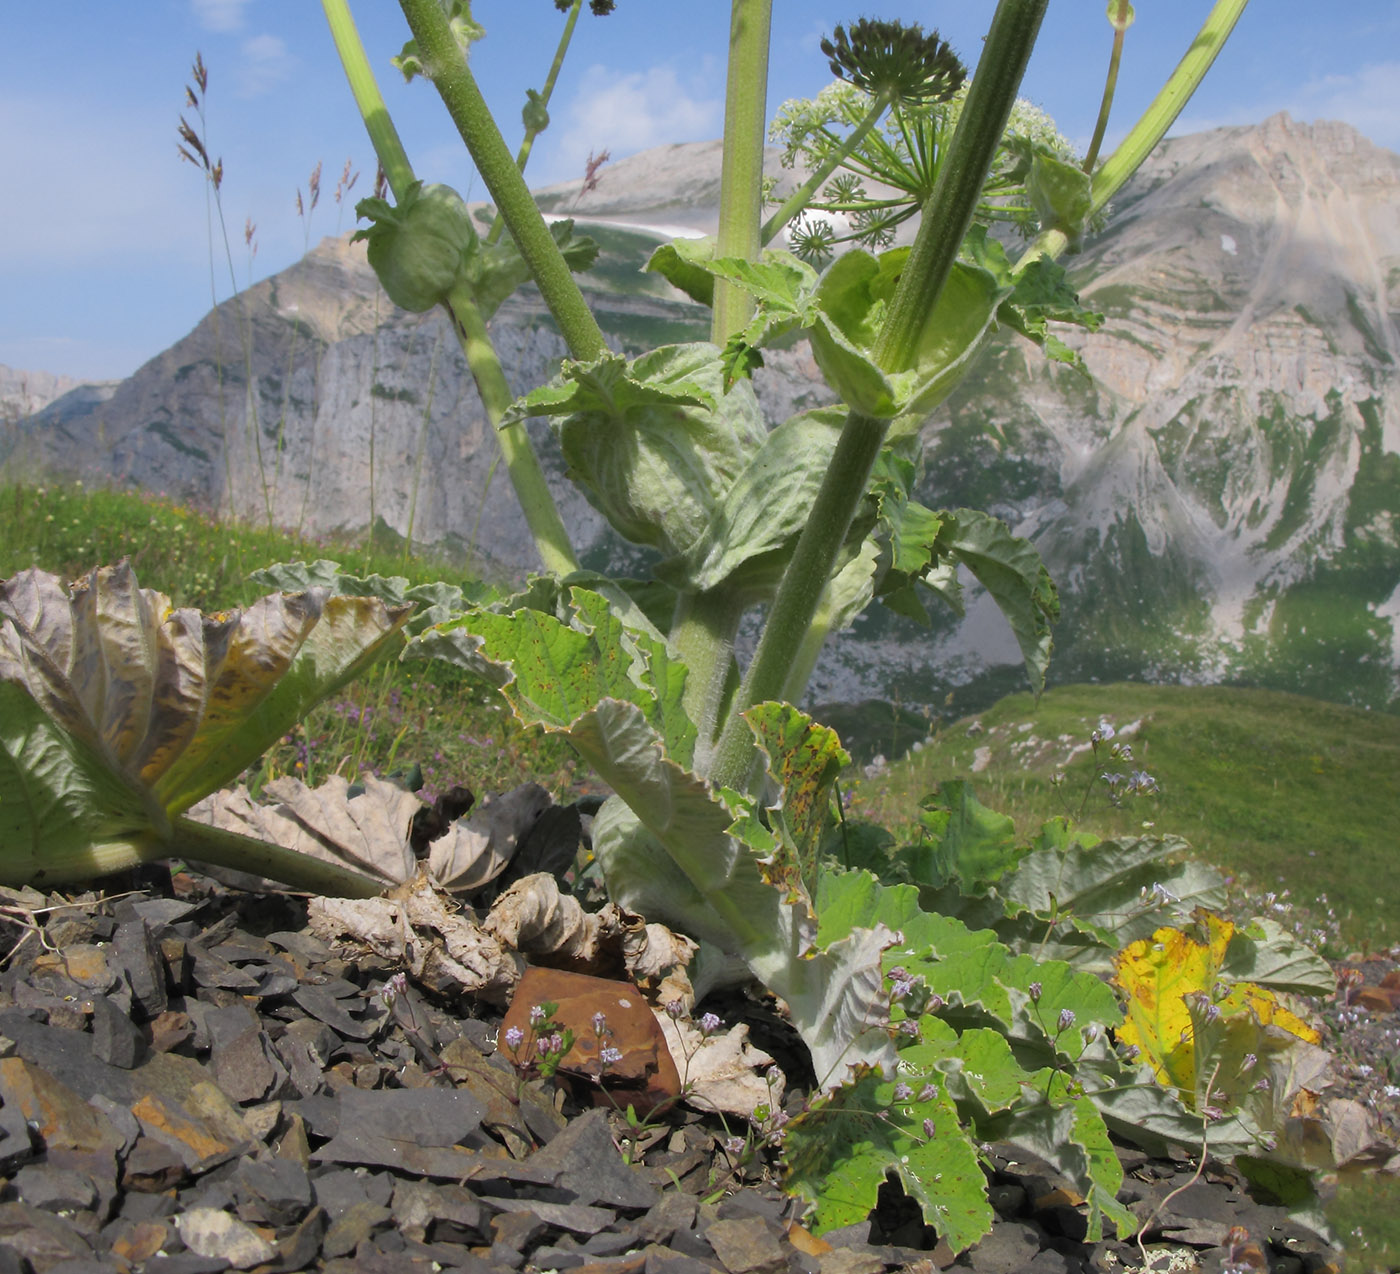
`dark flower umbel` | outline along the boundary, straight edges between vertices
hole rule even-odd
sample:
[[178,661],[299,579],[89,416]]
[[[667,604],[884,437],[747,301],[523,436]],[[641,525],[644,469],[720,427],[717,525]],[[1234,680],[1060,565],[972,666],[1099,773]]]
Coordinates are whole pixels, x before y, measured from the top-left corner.
[[[592,14],[596,16],[604,16],[613,12],[615,7],[614,0],[590,0],[589,8]],[[566,12],[573,6],[573,0],[554,0],[556,9],[562,12]]]
[[926,34],[920,25],[862,18],[847,29],[837,24],[831,39],[823,39],[820,45],[834,75],[873,95],[885,94],[904,103],[946,101],[958,91],[966,78],[966,68],[936,31]]

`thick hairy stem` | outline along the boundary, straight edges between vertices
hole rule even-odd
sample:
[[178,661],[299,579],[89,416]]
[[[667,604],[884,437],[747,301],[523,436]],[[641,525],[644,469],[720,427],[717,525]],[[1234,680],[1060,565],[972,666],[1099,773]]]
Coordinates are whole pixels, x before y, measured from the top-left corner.
[[449,27],[447,15],[437,0],[400,0],[401,7],[417,42],[423,62],[546,303],[573,357],[582,361],[595,359],[607,352],[604,337],[506,145]]
[[[920,331],[935,306],[968,228],[1011,110],[1048,0],[1000,0],[973,83],[940,176],[924,207],[920,228],[877,345],[876,358],[887,371],[898,371],[908,365]],[[723,728],[711,776],[715,783],[743,789],[750,779],[755,751],[741,713],[752,704],[793,692],[791,672],[799,657],[812,658],[809,635],[838,555],[860,503],[889,424],[851,412],[777,595],[753,660]]]
[[1009,118],[1048,0],[1000,0],[960,118],[935,186],[923,208],[920,226],[877,345],[877,361],[889,372],[908,368],[922,325],[935,306],[971,224],[981,192]]
[[806,208],[812,197],[821,185],[860,144],[883,115],[891,100],[888,94],[883,92],[876,96],[869,111],[838,149],[833,150],[799,187],[792,192],[762,226],[760,237],[763,246],[772,241],[788,222]]
[[744,608],[722,587],[708,592],[683,595],[678,604],[668,638],[670,650],[688,669],[682,703],[687,715],[697,728],[697,744],[693,767],[696,773],[705,774],[708,769],[733,668],[734,640]]
[[[733,0],[732,4],[717,252],[718,256],[757,259],[760,249],[761,190],[772,0]],[[753,308],[753,297],[723,280],[716,280],[712,320],[712,341],[721,346],[747,323]]]
[[851,413],[846,421],[808,519],[780,585],[753,658],[723,727],[709,778],[714,785],[744,790],[749,782],[755,754],[752,735],[740,714],[753,704],[782,697],[789,684],[789,674],[815,616],[837,558],[869,482],[869,478],[888,429],[888,422]]

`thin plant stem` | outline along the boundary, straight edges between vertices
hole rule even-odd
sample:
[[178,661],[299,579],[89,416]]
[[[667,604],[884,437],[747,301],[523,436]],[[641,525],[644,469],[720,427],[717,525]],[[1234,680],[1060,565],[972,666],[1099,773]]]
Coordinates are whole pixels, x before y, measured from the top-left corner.
[[[536,455],[524,429],[501,431],[500,424],[514,397],[487,332],[486,323],[468,288],[458,286],[448,297],[445,306],[473,377],[536,546],[546,569],[565,574],[578,569],[577,559]],[[387,111],[344,0],[323,0],[323,6],[358,106],[396,200],[403,198],[414,179],[413,170]],[[436,0],[427,0],[441,20],[448,44],[461,63],[461,56]],[[567,275],[569,270],[531,200],[540,228]],[[507,161],[523,189],[523,180],[507,154]],[[418,37],[430,60],[438,58]],[[494,136],[504,150],[498,131]],[[578,292],[570,275],[569,284]]]
[[[547,107],[572,38],[584,0],[573,0],[548,74],[539,95],[540,106]],[[516,167],[520,172],[524,172],[536,138],[540,130],[527,126],[521,145],[516,154]],[[486,236],[486,243],[498,242],[505,223],[498,211]]]
[[402,199],[415,178],[410,162],[383,99],[361,42],[346,0],[322,0],[322,6],[348,82],[379,162],[396,200]]
[[[1248,0],[1217,0],[1188,49],[1156,97],[1109,158],[1092,175],[1090,216],[1102,210],[1135,172],[1168,131],[1204,77],[1245,9]],[[1068,237],[1063,230],[1049,229],[1037,236],[1015,264],[1018,272],[1040,257],[1056,258],[1068,248]]]
[[1100,108],[1093,135],[1082,165],[1084,173],[1092,173],[1106,130],[1116,89],[1116,85],[1127,26],[1128,14],[1131,7],[1131,0],[1117,0],[1117,13],[1111,19],[1114,29],[1114,36]]

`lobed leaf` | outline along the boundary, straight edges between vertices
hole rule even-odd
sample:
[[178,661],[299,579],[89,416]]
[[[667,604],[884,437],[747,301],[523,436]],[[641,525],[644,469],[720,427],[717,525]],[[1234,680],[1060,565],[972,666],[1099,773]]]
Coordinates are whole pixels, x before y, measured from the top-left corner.
[[987,1198],[986,1180],[970,1136],[963,1127],[945,1083],[911,1073],[906,1081],[916,1088],[927,1082],[931,1093],[923,1100],[896,1101],[895,1082],[868,1070],[794,1120],[787,1126],[785,1187],[814,1204],[813,1229],[818,1234],[866,1219],[888,1174],[893,1172],[955,1253],[964,1250],[989,1233],[995,1217]]

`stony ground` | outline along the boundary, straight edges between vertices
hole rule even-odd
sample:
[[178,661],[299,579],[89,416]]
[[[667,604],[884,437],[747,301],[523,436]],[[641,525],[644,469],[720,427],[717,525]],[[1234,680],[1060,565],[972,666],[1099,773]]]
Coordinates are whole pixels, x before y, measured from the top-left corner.
[[[956,1268],[996,1274],[1140,1269],[1137,1244],[1087,1241],[1079,1196],[1049,1168],[992,1145],[986,1162],[997,1223],[985,1241],[956,1259],[908,1201],[889,1189],[871,1221],[817,1239],[801,1226],[798,1206],[782,1194],[762,1150],[736,1149],[735,1129],[695,1112],[676,1112],[637,1135],[585,1086],[521,1079],[494,1046],[500,1017],[472,1006],[434,1003],[409,987],[387,1003],[383,988],[395,970],[371,958],[351,961],[305,931],[302,905],[284,897],[243,893],[182,875],[170,887],[74,902],[11,892],[0,909],[7,955],[0,986],[0,1274],[210,1274],[227,1269],[384,1274],[453,1270],[767,1274],[864,1274]],[[1335,1267],[1336,1255],[1277,1208],[1252,1199],[1232,1172],[1123,1148],[1124,1199],[1147,1224],[1142,1240],[1157,1269],[1321,1271]],[[1394,1060],[1393,1029],[1376,1007],[1336,1027],[1359,1085]],[[781,1026],[751,1005],[755,1039],[778,1055],[785,1049]],[[1367,968],[1350,999],[1328,1010],[1347,1014],[1390,969]],[[1390,1050],[1360,1074],[1368,1047]],[[716,1007],[729,1016],[747,1010],[735,1001]]]

